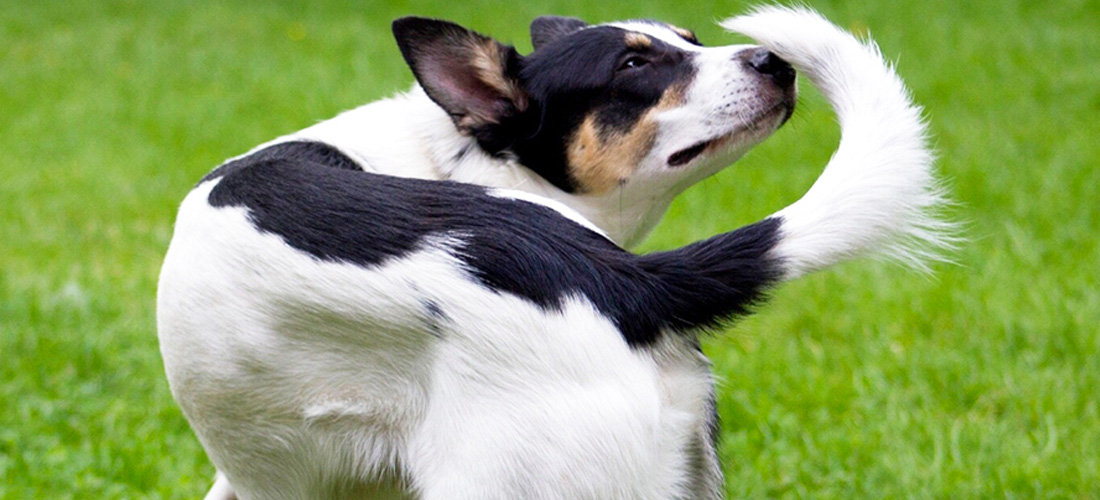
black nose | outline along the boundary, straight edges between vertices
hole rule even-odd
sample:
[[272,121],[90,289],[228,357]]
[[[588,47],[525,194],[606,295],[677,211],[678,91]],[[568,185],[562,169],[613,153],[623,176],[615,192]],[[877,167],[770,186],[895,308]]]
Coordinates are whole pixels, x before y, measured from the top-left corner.
[[795,79],[795,71],[787,62],[781,59],[769,50],[763,48],[759,48],[754,51],[748,60],[749,66],[763,75],[770,77],[779,87],[784,88],[790,87],[793,83]]

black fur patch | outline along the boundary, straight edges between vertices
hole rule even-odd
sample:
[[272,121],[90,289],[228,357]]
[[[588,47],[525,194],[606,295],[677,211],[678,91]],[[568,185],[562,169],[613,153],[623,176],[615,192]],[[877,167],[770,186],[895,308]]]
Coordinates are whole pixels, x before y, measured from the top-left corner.
[[428,328],[432,335],[439,338],[443,337],[443,329],[441,324],[450,321],[448,317],[438,302],[430,299],[422,299],[422,306],[426,315],[425,319]]
[[541,16],[531,21],[530,30],[532,45],[535,50],[560,38],[588,26],[585,22],[574,18],[555,16]]
[[770,219],[671,251],[638,256],[621,249],[602,236],[542,205],[488,195],[486,189],[474,185],[383,176],[348,167],[355,163],[331,147],[316,143],[294,142],[277,145],[222,166],[205,179],[222,178],[208,198],[212,206],[245,206],[254,225],[261,231],[278,235],[292,247],[321,259],[372,267],[413,252],[431,235],[452,235],[462,241],[457,255],[488,289],[520,296],[544,308],[557,309],[568,296],[583,296],[615,323],[630,346],[650,345],[665,330],[688,330],[709,327],[747,311],[780,276],[780,263],[766,256],[779,237],[780,219]]
[[296,141],[276,144],[250,154],[244,157],[227,162],[209,173],[201,179],[200,183],[225,175],[244,167],[269,160],[279,160],[323,165],[333,168],[357,171],[363,169],[360,165],[334,147],[327,144],[317,142]]

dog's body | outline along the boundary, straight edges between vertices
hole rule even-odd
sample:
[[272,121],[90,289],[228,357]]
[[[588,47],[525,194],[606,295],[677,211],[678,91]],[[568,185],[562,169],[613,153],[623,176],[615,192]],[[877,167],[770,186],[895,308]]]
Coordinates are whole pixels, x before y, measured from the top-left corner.
[[[878,54],[809,12],[770,9],[730,23],[807,73],[837,109],[843,130],[842,146],[806,197],[767,220],[674,251],[638,256],[620,249],[643,238],[677,193],[732,161],[783,123],[793,108],[793,73],[785,63],[754,47],[701,48],[687,32],[653,22],[590,26],[559,18],[538,20],[531,30],[537,51],[526,57],[453,25],[411,19],[394,23],[399,44],[425,90],[367,106],[261,147],[214,170],[184,200],[162,273],[158,301],[158,328],[171,388],[211,458],[224,474],[209,497],[278,498],[719,498],[722,490],[709,363],[698,349],[697,332],[745,312],[771,286],[866,251],[883,250],[916,262],[923,253],[905,243],[940,241],[926,210],[938,204],[920,115]],[[570,64],[582,64],[592,75],[570,74]]]

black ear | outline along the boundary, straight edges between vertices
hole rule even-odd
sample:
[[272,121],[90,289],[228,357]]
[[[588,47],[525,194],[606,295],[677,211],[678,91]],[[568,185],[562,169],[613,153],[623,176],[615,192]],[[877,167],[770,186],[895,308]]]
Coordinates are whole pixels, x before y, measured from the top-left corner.
[[531,38],[533,48],[537,50],[542,46],[552,42],[562,36],[567,35],[588,26],[588,24],[579,19],[569,17],[551,16],[540,16],[532,21],[530,28]]
[[449,113],[459,129],[480,137],[483,128],[498,124],[526,109],[527,97],[517,81],[521,57],[513,47],[503,45],[491,39],[450,22],[416,17],[404,17],[393,22],[392,29],[400,50],[415,76],[430,98]]

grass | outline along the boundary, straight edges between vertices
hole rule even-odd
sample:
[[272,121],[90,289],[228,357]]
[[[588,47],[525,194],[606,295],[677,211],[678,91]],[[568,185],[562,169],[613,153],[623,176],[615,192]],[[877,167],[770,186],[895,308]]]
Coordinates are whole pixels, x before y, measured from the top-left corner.
[[[721,378],[722,450],[731,498],[1100,498],[1100,142],[1096,139],[1100,81],[1100,4],[1093,0],[1047,2],[934,0],[886,2],[813,2],[834,21],[862,33],[869,28],[927,110],[959,218],[967,223],[968,243],[930,279],[881,262],[855,262],[783,287],[760,313],[709,339],[706,347]],[[190,498],[201,496],[213,471],[167,390],[156,342],[154,300],[159,264],[169,240],[176,205],[197,179],[215,164],[264,140],[404,88],[412,81],[388,33],[389,20],[409,12],[452,19],[528,49],[525,25],[539,13],[569,14],[595,21],[649,16],[696,28],[705,43],[729,41],[711,21],[747,9],[743,2],[589,2],[557,0],[499,8],[495,2],[400,1],[391,3],[175,1],[32,2],[0,0],[0,366],[0,498]],[[809,186],[838,136],[829,108],[805,85],[801,106],[791,123],[740,163],[683,195],[643,250],[669,248],[753,221],[794,200]]]

